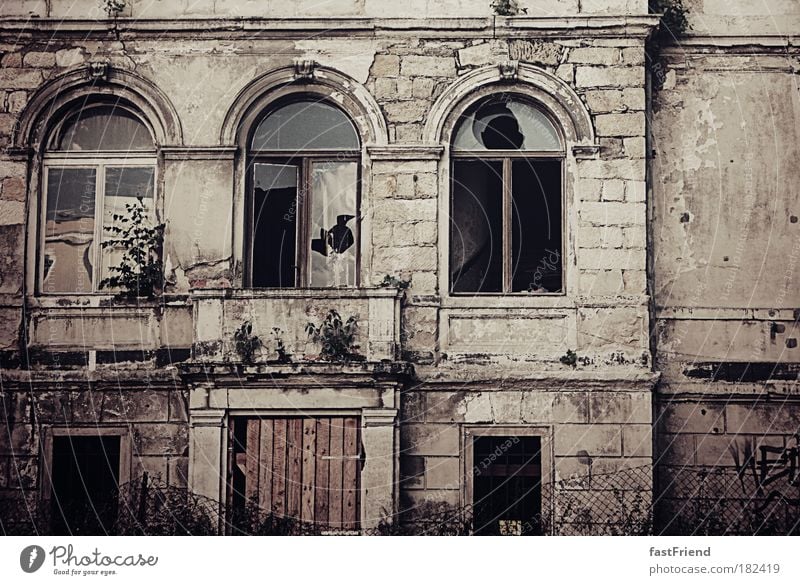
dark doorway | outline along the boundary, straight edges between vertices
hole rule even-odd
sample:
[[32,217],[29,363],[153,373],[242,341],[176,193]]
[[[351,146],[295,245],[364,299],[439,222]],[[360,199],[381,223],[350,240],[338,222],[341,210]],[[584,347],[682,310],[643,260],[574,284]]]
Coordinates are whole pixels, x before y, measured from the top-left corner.
[[55,535],[102,535],[111,533],[117,514],[119,490],[120,436],[59,436],[53,438],[52,460],[51,527]]
[[541,442],[539,437],[527,436],[477,436],[473,443],[473,483],[474,533],[478,535],[541,535]]

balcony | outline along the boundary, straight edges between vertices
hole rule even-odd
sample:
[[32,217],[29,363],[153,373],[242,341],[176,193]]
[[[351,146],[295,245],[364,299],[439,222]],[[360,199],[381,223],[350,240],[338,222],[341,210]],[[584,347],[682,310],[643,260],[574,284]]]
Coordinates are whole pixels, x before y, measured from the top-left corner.
[[259,337],[262,343],[253,360],[257,363],[279,363],[277,348],[280,341],[291,356],[291,362],[319,362],[320,346],[311,339],[306,331],[307,323],[319,325],[331,309],[336,310],[344,320],[352,316],[357,319],[356,352],[370,363],[398,360],[400,349],[400,291],[387,288],[360,288],[356,289],[279,289],[257,290],[206,289],[192,291],[193,315],[193,361],[203,363],[241,363],[241,356],[237,353],[234,338],[235,331],[248,321],[252,324],[252,334]]

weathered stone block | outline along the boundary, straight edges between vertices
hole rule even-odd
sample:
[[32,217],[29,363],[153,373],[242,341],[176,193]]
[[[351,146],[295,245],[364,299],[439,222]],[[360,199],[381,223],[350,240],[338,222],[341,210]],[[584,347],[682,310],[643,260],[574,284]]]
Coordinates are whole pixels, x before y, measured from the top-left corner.
[[415,179],[415,188],[414,193],[417,198],[430,198],[435,199],[438,194],[438,176],[434,173],[418,173],[414,175]]
[[643,136],[645,129],[645,122],[644,113],[619,114],[604,114],[595,116],[595,127],[596,131],[599,136]]
[[555,426],[555,438],[554,443],[555,455],[587,456],[609,456],[622,454],[622,434],[620,425],[601,425],[564,424]]
[[625,183],[620,180],[608,180],[603,183],[602,198],[605,201],[623,201],[625,198]]
[[134,452],[143,455],[185,455],[188,447],[189,428],[187,424],[179,424],[162,423],[158,424],[133,424],[133,436]]
[[39,86],[43,80],[42,72],[39,70],[10,68],[0,69],[0,89],[33,89]]
[[370,71],[370,75],[375,78],[386,77],[396,77],[399,75],[400,67],[400,58],[396,55],[375,55]]
[[27,96],[27,92],[23,91],[13,91],[8,94],[8,111],[12,113],[18,113],[22,111],[27,103],[28,98]]
[[644,83],[644,67],[624,67],[580,66],[576,68],[576,87],[641,87]]
[[387,103],[383,106],[389,121],[398,123],[417,122],[422,121],[430,106],[429,102],[422,100],[412,100],[408,101]]
[[648,457],[652,456],[652,444],[653,438],[651,425],[647,424],[627,424],[623,426],[623,455],[631,457]]
[[613,270],[586,270],[581,272],[581,289],[583,294],[592,295],[611,295],[618,294],[624,290],[624,283],[621,269]]
[[16,225],[23,224],[25,219],[25,206],[23,201],[7,200],[0,200],[0,225]]
[[643,47],[631,47],[622,49],[622,59],[623,63],[631,65],[643,65],[645,62],[645,53]]
[[397,99],[397,80],[390,78],[378,78],[375,82],[375,97],[379,100],[392,100]]
[[403,426],[400,434],[402,455],[420,455],[429,456],[433,455],[444,456],[458,456],[460,451],[459,444],[459,426],[452,424],[427,424],[408,424]]
[[426,489],[460,489],[460,461],[458,457],[425,457],[425,485]]
[[650,424],[652,419],[651,402],[649,393],[617,392],[602,392],[594,391],[589,393],[590,399],[590,423],[603,423]]
[[31,51],[24,55],[23,60],[23,66],[28,67],[38,67],[45,68],[54,66],[56,63],[56,58],[55,53]]
[[414,78],[412,82],[412,97],[416,98],[429,99],[432,97],[436,81],[431,78]]
[[731,433],[786,434],[797,433],[800,426],[800,405],[790,402],[747,405],[743,404],[730,404],[725,407],[727,422],[727,432]]
[[421,56],[404,56],[401,62],[401,72],[403,76],[412,77],[452,77],[456,75],[455,59],[451,57]]
[[581,222],[588,225],[605,226],[644,225],[646,222],[646,212],[645,207],[642,203],[614,202],[583,202],[580,207],[579,214]]
[[585,47],[570,49],[569,53],[567,58],[568,62],[583,64],[590,64],[611,65],[619,63],[621,55],[619,49],[613,48]]
[[620,159],[614,160],[584,160],[579,162],[579,170],[581,178],[612,179],[617,178],[638,181],[645,181],[645,165],[643,160],[639,159],[632,159],[630,160]]
[[509,51],[508,44],[504,41],[489,41],[470,46],[457,51],[459,67],[476,67],[495,64],[508,59]]
[[[701,404],[700,403],[675,403],[663,404],[660,410],[660,430],[669,433],[698,433],[719,434],[725,431],[724,407],[720,405]],[[738,406],[732,406],[734,419],[729,423],[729,432],[748,432],[737,425],[736,415]]]
[[463,391],[455,391],[453,392],[427,392],[426,398],[425,420],[428,422],[462,422],[465,420],[464,415],[466,410],[464,404],[466,399],[467,393]]
[[562,47],[554,43],[548,42],[516,39],[509,42],[509,55],[511,59],[526,62],[554,66],[559,64]]
[[0,61],[0,66],[4,68],[17,68],[22,67],[22,54],[18,52],[11,52],[3,55]]
[[85,53],[83,48],[77,47],[75,48],[58,50],[55,55],[56,65],[60,67],[70,67],[81,64],[85,62]]
[[630,157],[640,158],[644,158],[646,154],[646,142],[644,137],[632,137],[623,139],[625,154]]

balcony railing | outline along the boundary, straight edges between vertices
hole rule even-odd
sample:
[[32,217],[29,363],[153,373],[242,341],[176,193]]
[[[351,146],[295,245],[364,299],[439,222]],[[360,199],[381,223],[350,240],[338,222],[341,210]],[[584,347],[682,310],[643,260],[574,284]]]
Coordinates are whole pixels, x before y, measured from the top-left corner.
[[192,291],[193,311],[193,356],[196,361],[219,362],[241,362],[234,339],[235,332],[247,321],[252,324],[252,335],[260,337],[261,346],[255,357],[258,362],[278,361],[277,347],[280,342],[292,357],[292,361],[311,361],[319,359],[320,345],[312,340],[306,331],[307,323],[319,325],[330,310],[336,310],[344,321],[352,316],[356,318],[357,326],[355,338],[356,352],[370,362],[391,361],[398,359],[400,344],[400,292],[394,289],[382,288],[360,288],[356,289],[266,289],[258,290],[200,289]]

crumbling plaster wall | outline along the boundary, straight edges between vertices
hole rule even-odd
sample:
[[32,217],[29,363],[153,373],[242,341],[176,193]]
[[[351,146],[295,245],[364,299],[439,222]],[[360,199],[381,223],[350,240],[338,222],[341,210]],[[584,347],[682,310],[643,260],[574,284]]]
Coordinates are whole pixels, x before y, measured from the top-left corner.
[[[746,472],[743,480],[736,474],[752,452],[756,464],[796,456],[796,436],[800,430],[800,403],[797,398],[798,331],[800,270],[800,228],[798,208],[800,177],[800,95],[797,72],[800,64],[796,38],[800,7],[796,2],[688,2],[694,32],[678,46],[665,50],[653,101],[652,224],[656,367],[663,375],[656,394],[657,463],[670,466],[664,473],[664,502],[679,502],[704,491],[726,495],[731,511],[773,491],[797,498],[796,486]],[[700,470],[715,467],[713,475]]]

